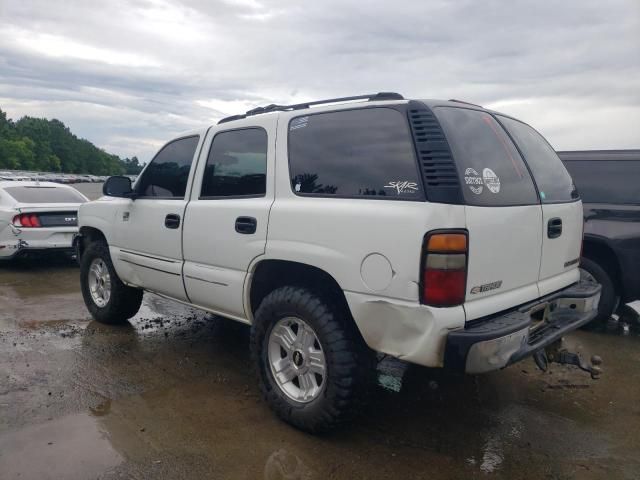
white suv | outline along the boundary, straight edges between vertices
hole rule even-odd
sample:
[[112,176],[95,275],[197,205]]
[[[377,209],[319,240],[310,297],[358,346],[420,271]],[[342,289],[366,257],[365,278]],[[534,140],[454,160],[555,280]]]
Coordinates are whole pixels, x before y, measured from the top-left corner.
[[138,312],[143,289],[251,325],[251,348],[264,397],[281,418],[306,431],[326,430],[350,417],[363,393],[376,351],[429,367],[444,367],[475,374],[499,369],[544,349],[595,316],[601,286],[580,281],[578,266],[582,233],[582,206],[571,179],[550,145],[530,126],[507,116],[459,101],[411,101],[391,92],[295,105],[258,108],[172,140],[151,161],[133,186],[127,177],[111,177],[104,187],[105,197],[83,205],[79,212],[80,236],[77,243],[84,300],[95,320],[107,323],[124,322]]

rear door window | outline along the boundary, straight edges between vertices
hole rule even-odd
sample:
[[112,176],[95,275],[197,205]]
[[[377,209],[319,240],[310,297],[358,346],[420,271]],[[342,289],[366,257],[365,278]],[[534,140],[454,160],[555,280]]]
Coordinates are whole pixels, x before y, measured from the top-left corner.
[[544,138],[538,132],[528,125],[516,120],[502,116],[498,116],[499,120],[505,127],[519,148],[532,172],[537,185],[542,203],[549,203],[570,202],[578,199],[578,194],[571,177],[562,163],[555,151]]
[[264,196],[266,191],[267,149],[267,132],[261,128],[248,128],[238,130],[222,132],[215,135],[208,157],[203,180],[200,198],[236,197],[241,196]]
[[469,205],[488,206],[530,205],[539,203],[534,185],[528,170],[519,153],[504,130],[492,116],[486,112],[462,108],[448,107],[438,107],[433,110],[443,128],[451,149],[459,174],[466,203]]
[[382,198],[406,200],[423,200],[424,196],[417,168],[414,150],[406,117],[397,110],[378,107],[307,115],[294,118],[289,122],[289,157],[291,186],[296,194],[362,198]]
[[144,197],[154,197],[174,199],[183,199],[185,195],[189,174],[197,145],[199,141],[199,136],[191,136],[176,140],[168,144],[159,151],[145,170],[136,184],[136,191]]
[[595,203],[628,204],[640,204],[640,162],[628,161],[604,160],[602,161],[566,161],[565,164],[574,180],[580,195],[584,202]]

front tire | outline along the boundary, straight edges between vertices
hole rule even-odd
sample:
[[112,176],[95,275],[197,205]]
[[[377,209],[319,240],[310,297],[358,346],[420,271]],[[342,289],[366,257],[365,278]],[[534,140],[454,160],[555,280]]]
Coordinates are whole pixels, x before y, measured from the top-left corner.
[[94,319],[100,323],[109,324],[123,324],[137,313],[141,304],[143,293],[140,289],[129,287],[120,280],[113,266],[108,247],[104,242],[99,241],[90,243],[82,255],[80,263],[81,288],[85,304]]
[[368,385],[369,373],[373,373],[373,356],[348,320],[347,312],[311,291],[300,287],[288,286],[276,289],[265,297],[256,313],[251,332],[251,352],[263,397],[280,418],[299,429],[312,433],[328,431],[352,419],[356,413]]

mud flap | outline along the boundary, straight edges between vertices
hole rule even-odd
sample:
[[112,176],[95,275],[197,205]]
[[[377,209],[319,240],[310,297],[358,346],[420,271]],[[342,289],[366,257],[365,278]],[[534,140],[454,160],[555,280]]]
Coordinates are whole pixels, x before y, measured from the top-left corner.
[[547,371],[549,363],[556,363],[566,365],[573,365],[590,374],[592,379],[598,379],[602,373],[601,365],[602,361],[601,357],[597,355],[592,356],[589,362],[585,361],[578,353],[571,352],[567,349],[562,347],[562,342],[559,341],[535,352],[533,356],[536,365],[543,371]]

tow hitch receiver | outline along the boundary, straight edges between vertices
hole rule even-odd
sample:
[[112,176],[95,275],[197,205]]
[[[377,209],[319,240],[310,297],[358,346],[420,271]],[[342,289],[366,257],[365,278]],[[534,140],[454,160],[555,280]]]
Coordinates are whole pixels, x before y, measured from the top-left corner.
[[555,363],[569,365],[574,365],[586,372],[590,373],[592,379],[598,379],[602,373],[601,365],[602,361],[601,357],[597,355],[592,356],[590,363],[586,362],[579,354],[569,351],[561,346],[559,341],[534,353],[533,357],[536,364],[542,371],[547,371],[549,363]]

